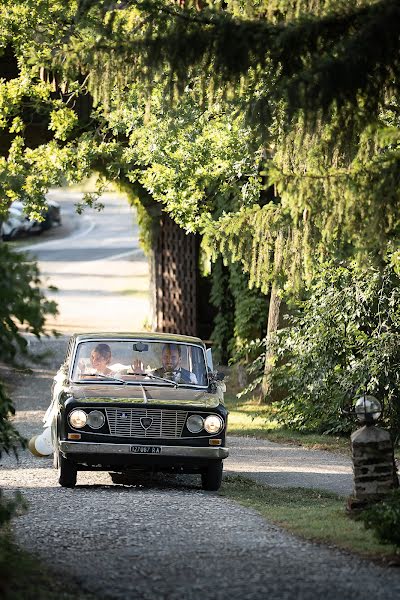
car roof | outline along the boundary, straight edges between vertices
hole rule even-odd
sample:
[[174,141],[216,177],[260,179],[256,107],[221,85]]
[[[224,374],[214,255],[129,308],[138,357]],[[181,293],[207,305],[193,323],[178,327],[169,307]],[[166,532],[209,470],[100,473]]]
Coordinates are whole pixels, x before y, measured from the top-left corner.
[[188,336],[177,334],[154,332],[136,332],[130,333],[122,332],[95,332],[93,333],[85,333],[73,334],[77,343],[78,342],[93,340],[122,340],[139,340],[168,342],[185,343],[205,346],[204,342],[199,337]]

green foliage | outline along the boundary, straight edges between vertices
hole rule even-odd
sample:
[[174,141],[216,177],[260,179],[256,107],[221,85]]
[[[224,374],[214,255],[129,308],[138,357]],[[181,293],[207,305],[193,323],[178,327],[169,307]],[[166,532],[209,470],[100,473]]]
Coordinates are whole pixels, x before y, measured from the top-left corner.
[[235,264],[224,265],[222,258],[218,258],[212,268],[211,275],[212,281],[211,302],[218,310],[214,323],[214,327],[211,338],[215,344],[214,351],[215,359],[225,365],[237,352],[238,348],[246,347],[252,339],[261,337],[265,334],[268,310],[268,304],[267,297],[257,289],[249,289],[248,278],[239,265]]
[[[15,410],[11,399],[7,394],[1,381],[0,384],[0,456],[4,451],[8,453],[12,450],[16,456],[18,447],[25,447],[25,440],[13,426],[9,420],[10,416],[15,414]],[[1,514],[2,510],[7,510],[7,504],[3,506],[1,502],[1,495],[0,497],[0,525],[1,523]]]
[[[22,331],[31,333],[38,337],[44,332],[46,314],[56,314],[56,307],[55,303],[46,299],[41,287],[41,282],[38,269],[35,263],[29,262],[23,254],[14,252],[8,249],[5,243],[0,243],[0,279],[2,283],[2,288],[0,296],[0,360],[9,363],[15,363],[18,354],[27,354],[27,342]],[[9,416],[15,413],[12,402],[0,382],[0,453],[14,451],[24,441],[9,421]]]
[[360,518],[367,529],[372,529],[375,535],[381,542],[400,546],[400,491],[397,489],[388,494],[382,501],[366,509],[360,514]]
[[[151,205],[157,203],[187,230],[203,234],[203,250],[214,258],[241,264],[251,285],[266,294],[274,280],[286,295],[301,293],[302,286],[313,279],[320,263],[330,258],[373,253],[380,262],[390,244],[399,240],[399,170],[399,7],[396,1],[272,0],[230,0],[224,4],[187,2],[184,7],[161,0],[130,2],[13,0],[0,2],[0,47],[13,50],[18,62],[19,77],[0,83],[0,127],[10,144],[0,162],[3,208],[22,194],[31,213],[35,214],[45,202],[44,192],[63,175],[75,182],[95,169],[104,179],[131,184],[130,200],[144,205],[140,217],[147,246],[152,245],[154,220]],[[221,309],[214,335],[228,354],[229,339],[259,335],[262,297],[242,294],[242,286],[231,282],[231,267],[225,298],[214,279],[214,301]],[[38,145],[29,143],[29,122],[33,118],[41,120],[49,140]],[[80,102],[89,96],[95,106],[89,117],[80,117]],[[97,198],[88,196],[84,201],[91,205]],[[233,317],[224,316],[225,304]]]
[[53,110],[50,115],[49,131],[50,130],[54,131],[54,138],[62,140],[66,140],[76,124],[78,119],[76,113],[71,109],[65,106],[61,105],[58,110]]
[[[10,497],[6,498],[0,489],[0,530],[14,515],[23,513],[27,508],[27,503],[20,493],[17,493]],[[0,559],[0,565],[2,562],[1,557]]]
[[[259,90],[257,80],[270,83],[264,95],[253,94],[260,113],[267,114],[275,98],[285,98],[293,110],[300,107],[314,113],[321,108],[325,113],[336,103],[343,110],[360,109],[360,113],[376,114],[377,105],[385,99],[385,87],[398,90],[399,60],[399,37],[400,10],[396,0],[335,2],[330,1],[248,2],[229,1],[222,6],[211,2],[205,4],[201,10],[196,2],[185,3],[185,8],[157,0],[130,3],[119,8],[105,0],[97,3],[82,3],[82,27],[78,21],[73,35],[85,35],[90,18],[96,34],[94,47],[82,57],[71,47],[62,54],[72,67],[92,67],[95,53],[99,67],[104,60],[112,61],[113,67],[130,79],[139,77],[144,85],[165,74],[181,91],[197,72],[201,72],[214,83],[214,87],[231,85],[237,94]],[[135,56],[135,61],[128,62],[130,56]]]
[[234,324],[233,339],[231,343],[231,354],[251,340],[263,337],[266,332],[266,328],[268,311],[268,299],[259,289],[249,289],[249,285],[248,278],[237,263],[229,266],[230,273],[229,284],[234,301]]
[[[24,192],[28,210],[35,212],[44,201],[44,190],[64,173],[73,182],[95,169],[107,179],[128,181],[158,202],[187,231],[198,231],[205,236],[205,247],[217,257],[220,253],[242,263],[249,276],[249,283],[267,292],[272,279],[280,278],[286,291],[298,293],[303,281],[310,281],[315,264],[339,249],[342,254],[373,252],[384,256],[388,243],[399,235],[399,71],[398,32],[399,8],[396,1],[354,0],[347,2],[320,0],[229,1],[225,4],[186,2],[185,8],[166,2],[51,2],[0,2],[1,45],[11,44],[18,59],[20,77],[1,84],[0,97],[0,124],[13,142],[0,167],[0,178],[7,202]],[[51,141],[36,148],[29,147],[27,135],[27,101],[36,116],[42,115]],[[89,120],[76,122],[80,100],[90,93],[96,107]],[[279,269],[275,263],[276,251],[284,253]],[[273,198],[266,202],[265,192],[274,188]]]
[[[287,326],[279,332],[272,342],[277,359],[273,375],[274,387],[285,391],[285,398],[275,404],[278,422],[292,429],[332,433],[348,432],[351,428],[351,422],[339,409],[349,408],[357,397],[366,392],[376,396],[384,405],[384,422],[390,429],[395,440],[400,436],[399,360],[400,352],[398,341],[400,330],[400,279],[390,263],[380,271],[369,263],[361,266],[354,262],[347,265],[330,262],[321,267],[318,274],[309,287],[307,300],[297,305],[297,311],[287,319]],[[260,381],[263,364],[262,355],[251,366],[256,382]]]
[[211,338],[215,345],[215,349],[213,352],[216,362],[227,364],[230,356],[228,349],[233,336],[233,330],[234,300],[229,285],[229,273],[228,268],[224,266],[221,258],[213,264],[212,277],[211,302],[218,311],[214,321],[214,326]]
[[5,243],[0,243],[0,279],[2,283],[2,290],[0,298],[0,360],[7,362],[14,362],[17,352],[25,353],[27,349],[27,342],[22,333],[23,330],[39,337],[43,332],[47,314],[56,314],[56,306],[55,302],[47,300],[40,286],[41,282],[38,268],[35,263],[27,261],[27,257],[22,253],[10,251]]

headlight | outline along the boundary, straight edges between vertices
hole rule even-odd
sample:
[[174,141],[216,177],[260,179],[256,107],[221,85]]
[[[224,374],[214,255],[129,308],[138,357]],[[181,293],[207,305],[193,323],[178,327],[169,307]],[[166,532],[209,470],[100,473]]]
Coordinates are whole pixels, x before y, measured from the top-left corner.
[[103,413],[97,410],[90,411],[87,417],[87,423],[90,427],[94,429],[98,429],[102,427],[104,425],[105,421],[105,417]]
[[77,409],[79,410],[73,410],[69,415],[69,421],[71,426],[75,428],[83,428],[86,424],[87,420],[87,416],[85,412],[83,410]]
[[187,420],[187,421],[186,425],[188,430],[192,433],[199,433],[203,428],[203,418],[199,415],[191,415]]
[[220,416],[214,415],[210,415],[205,419],[204,426],[205,430],[209,433],[214,434],[218,433],[223,427],[223,421]]

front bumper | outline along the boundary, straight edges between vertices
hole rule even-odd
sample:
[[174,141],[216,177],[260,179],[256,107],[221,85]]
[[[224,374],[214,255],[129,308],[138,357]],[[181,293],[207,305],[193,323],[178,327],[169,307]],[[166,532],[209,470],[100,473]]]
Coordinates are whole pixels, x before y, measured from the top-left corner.
[[161,448],[160,454],[149,454],[133,453],[131,449],[135,444],[118,444],[108,443],[86,442],[59,441],[59,450],[63,455],[74,454],[84,455],[88,454],[95,455],[122,455],[156,457],[169,457],[201,459],[208,459],[213,460],[226,458],[229,454],[229,449],[224,447],[201,447],[179,446],[164,446],[157,444],[153,445]]

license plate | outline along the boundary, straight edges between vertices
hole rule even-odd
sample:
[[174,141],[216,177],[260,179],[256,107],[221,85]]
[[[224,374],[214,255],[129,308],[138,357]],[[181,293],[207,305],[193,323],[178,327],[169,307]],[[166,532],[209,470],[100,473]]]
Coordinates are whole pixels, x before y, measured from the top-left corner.
[[161,453],[161,447],[153,446],[131,446],[129,450],[133,453],[142,454],[157,454]]

